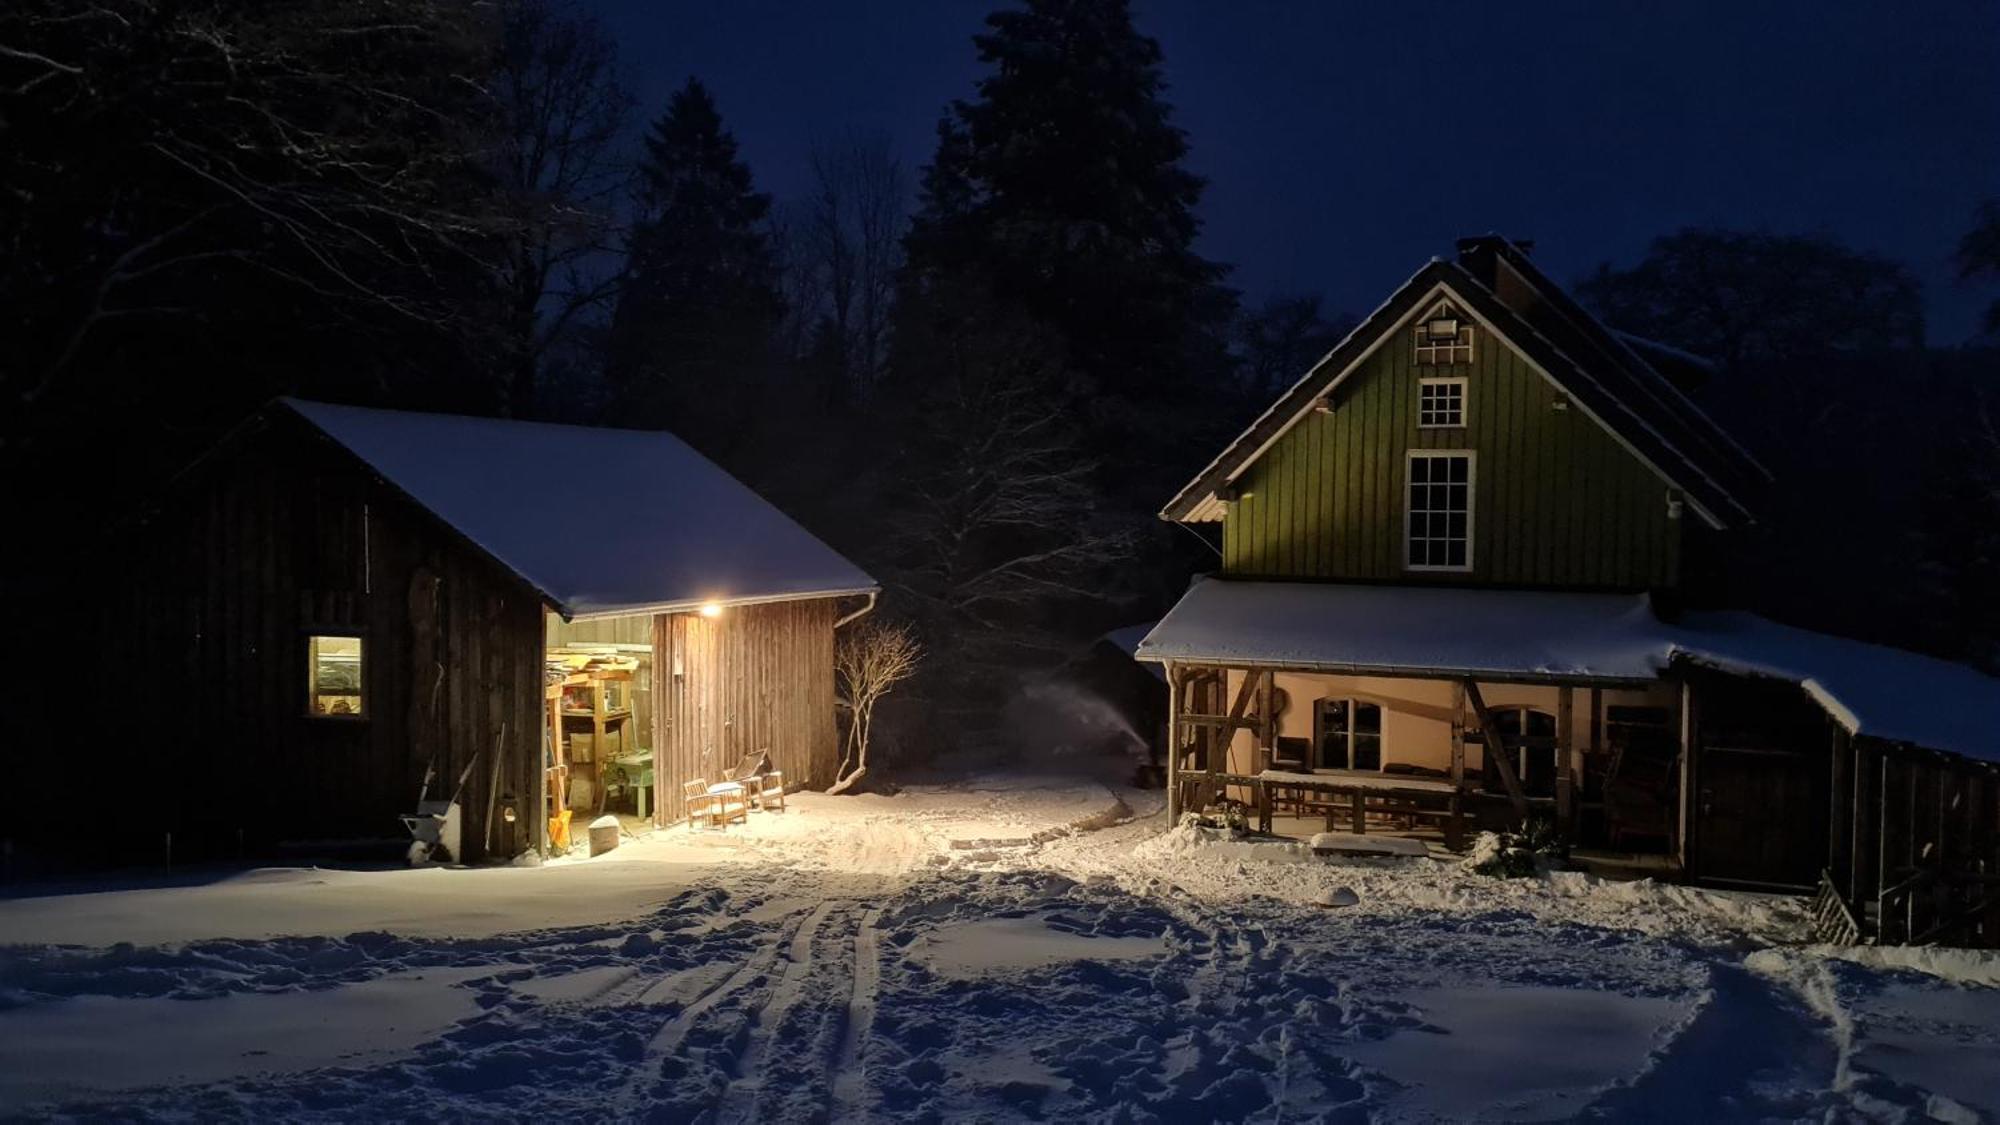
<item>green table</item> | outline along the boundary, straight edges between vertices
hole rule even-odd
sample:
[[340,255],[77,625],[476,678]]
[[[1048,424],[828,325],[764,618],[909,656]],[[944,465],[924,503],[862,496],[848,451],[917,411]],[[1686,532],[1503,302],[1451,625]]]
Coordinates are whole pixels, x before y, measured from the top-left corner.
[[637,790],[637,813],[642,819],[648,815],[650,793],[655,783],[653,756],[648,752],[612,758],[610,764],[622,772],[625,779],[624,784]]

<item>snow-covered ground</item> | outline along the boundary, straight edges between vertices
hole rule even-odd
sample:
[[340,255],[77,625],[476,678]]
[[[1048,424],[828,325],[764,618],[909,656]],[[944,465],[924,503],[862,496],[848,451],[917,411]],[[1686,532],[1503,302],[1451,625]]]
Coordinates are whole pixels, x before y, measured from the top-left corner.
[[1243,1120],[1868,1119],[1973,1121],[2000,1118],[2000,957],[1955,951],[1827,950],[1802,945],[1793,901],[1560,874],[1537,880],[1487,880],[1450,859],[1317,856],[1308,844],[1243,843],[1164,824],[1157,795],[1044,777],[910,789],[895,797],[796,797],[791,808],[720,834],[658,832],[602,857],[528,868],[357,872],[267,869],[200,885],[53,895],[0,903],[0,1118],[315,1119],[465,1117],[692,1120],[939,1119]]

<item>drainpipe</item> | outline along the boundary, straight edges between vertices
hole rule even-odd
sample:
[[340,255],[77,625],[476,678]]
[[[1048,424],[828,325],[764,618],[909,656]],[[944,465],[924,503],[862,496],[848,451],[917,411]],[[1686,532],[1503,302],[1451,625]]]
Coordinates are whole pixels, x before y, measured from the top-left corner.
[[867,595],[867,602],[860,608],[836,620],[833,625],[833,629],[837,630],[841,627],[871,612],[876,606],[879,591],[870,591]]

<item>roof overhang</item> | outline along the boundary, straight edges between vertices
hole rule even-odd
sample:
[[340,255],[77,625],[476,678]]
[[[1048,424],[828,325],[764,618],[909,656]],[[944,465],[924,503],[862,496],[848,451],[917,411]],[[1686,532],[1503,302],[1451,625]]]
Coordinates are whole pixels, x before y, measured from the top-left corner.
[[1462,678],[1559,683],[1644,684],[1658,681],[1663,667],[1648,627],[1658,624],[1645,595],[1207,579],[1196,583],[1139,645],[1136,658],[1149,661],[1415,678]]
[[791,602],[865,596],[880,593],[879,585],[851,588],[735,597],[723,596],[627,606],[595,607],[579,612],[565,612],[565,607],[551,603],[550,608],[568,621],[587,621],[636,616],[697,612],[712,606],[724,609]]
[[2000,764],[2000,681],[1962,664],[1779,624],[1749,613],[1693,611],[1670,623],[1657,618],[1646,595],[1454,587],[1206,579],[1197,582],[1138,646],[1136,658],[1160,663],[1391,677],[1617,686],[1655,683],[1689,667],[1794,684],[1848,733],[1907,744]]

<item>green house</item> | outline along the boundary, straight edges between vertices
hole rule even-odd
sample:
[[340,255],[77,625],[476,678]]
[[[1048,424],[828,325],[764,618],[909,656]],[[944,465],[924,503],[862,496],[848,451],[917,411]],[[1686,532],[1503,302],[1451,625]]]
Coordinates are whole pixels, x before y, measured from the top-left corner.
[[[1271,830],[1430,833],[1460,845],[1469,830],[1538,819],[1637,868],[1730,885],[1800,889],[1831,886],[1863,928],[1928,856],[1950,851],[1975,875],[2000,871],[2000,683],[1961,666],[1778,625],[1746,613],[1684,608],[1714,600],[1713,575],[1735,535],[1755,523],[1768,472],[1689,398],[1711,371],[1703,360],[1604,326],[1534,265],[1529,245],[1491,236],[1460,241],[1455,258],[1428,261],[1165,504],[1162,518],[1219,531],[1220,569],[1198,580],[1137,650],[1169,672],[1171,803],[1176,814],[1235,799]],[[1948,791],[1980,811],[1962,824],[1907,795]]]

